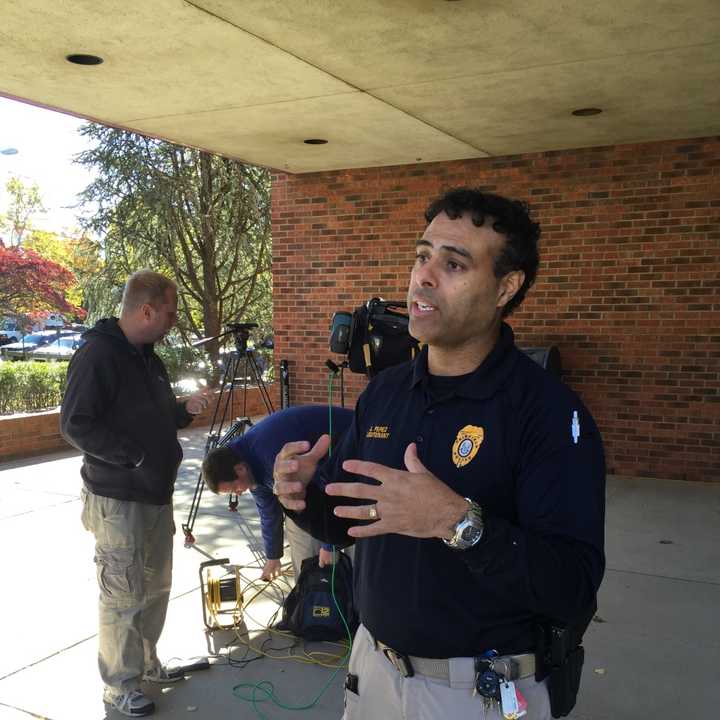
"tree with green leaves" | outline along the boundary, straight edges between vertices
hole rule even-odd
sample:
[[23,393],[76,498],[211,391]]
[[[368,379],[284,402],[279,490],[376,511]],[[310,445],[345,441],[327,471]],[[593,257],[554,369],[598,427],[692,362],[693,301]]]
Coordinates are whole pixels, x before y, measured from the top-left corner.
[[0,226],[8,233],[7,238],[10,247],[20,247],[26,234],[31,228],[31,220],[34,214],[45,212],[41,197],[39,187],[36,183],[26,186],[20,178],[11,177],[6,184],[6,189],[9,199],[8,211],[0,216]]
[[92,288],[96,278],[102,271],[102,261],[100,243],[92,238],[86,233],[77,232],[70,235],[64,235],[49,231],[33,230],[24,242],[22,247],[33,251],[43,258],[50,260],[71,271],[75,277],[75,283],[68,288],[65,295],[67,300],[74,305],[83,307],[87,310],[89,306],[89,299],[86,295],[86,288]]
[[[270,183],[269,171],[194,149],[95,124],[87,124],[80,131],[94,146],[79,155],[77,162],[92,169],[97,178],[82,193],[82,202],[93,210],[87,225],[103,238],[105,299],[108,304],[117,299],[111,290],[121,288],[129,273],[144,267],[165,273],[177,280],[179,289],[179,331],[185,340],[219,334],[227,321],[258,322],[261,333],[271,330],[271,274]],[[206,346],[215,361],[218,356],[218,342]]]

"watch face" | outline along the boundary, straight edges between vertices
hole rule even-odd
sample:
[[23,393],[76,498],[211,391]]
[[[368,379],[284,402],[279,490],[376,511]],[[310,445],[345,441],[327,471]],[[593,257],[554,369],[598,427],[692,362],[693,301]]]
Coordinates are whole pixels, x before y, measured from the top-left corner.
[[461,537],[464,542],[471,543],[476,542],[482,532],[482,530],[470,524],[462,530]]

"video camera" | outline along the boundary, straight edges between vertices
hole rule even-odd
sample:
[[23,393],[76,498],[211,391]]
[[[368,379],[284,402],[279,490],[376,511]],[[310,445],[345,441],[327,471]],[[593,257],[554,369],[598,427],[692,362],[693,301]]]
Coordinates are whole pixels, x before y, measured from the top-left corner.
[[333,313],[330,331],[330,348],[331,352],[347,356],[347,366],[352,372],[367,374],[369,378],[384,369],[412,359],[417,354],[419,347],[418,341],[409,335],[408,326],[409,318],[405,312],[406,302],[387,301],[374,297],[351,313],[342,311]]

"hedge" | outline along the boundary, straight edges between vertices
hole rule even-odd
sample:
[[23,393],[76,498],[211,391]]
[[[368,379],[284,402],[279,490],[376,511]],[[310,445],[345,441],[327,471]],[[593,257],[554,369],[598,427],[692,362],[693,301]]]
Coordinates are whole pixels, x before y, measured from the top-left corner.
[[[172,385],[186,379],[204,379],[210,381],[212,376],[209,357],[203,349],[189,346],[169,346],[162,344],[156,344],[155,351],[162,360],[168,372]],[[265,381],[269,382],[273,381],[272,352],[264,349],[255,349],[255,357]],[[221,361],[228,359],[230,355],[222,355],[218,375],[222,376],[224,366]]]
[[161,359],[166,368],[171,384],[176,385],[181,379],[206,377],[209,371],[205,364],[208,357],[202,349],[188,346],[170,346],[159,343],[154,348],[155,352]]
[[[59,406],[64,392],[68,362],[0,361],[0,415],[7,414],[40,411]],[[156,350],[164,362],[173,385],[181,379],[208,377],[209,367],[204,363],[207,359],[203,352],[195,348],[158,346]],[[270,371],[266,376],[267,382],[272,380],[272,365],[270,360]]]
[[66,379],[67,362],[41,362],[27,361],[9,362],[0,362],[0,414],[40,411],[60,405]]

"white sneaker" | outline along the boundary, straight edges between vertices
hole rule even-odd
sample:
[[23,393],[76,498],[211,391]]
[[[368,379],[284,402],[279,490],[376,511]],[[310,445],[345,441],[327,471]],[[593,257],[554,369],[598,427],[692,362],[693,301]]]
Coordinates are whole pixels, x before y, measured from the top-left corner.
[[151,715],[155,710],[155,706],[152,700],[148,698],[138,689],[126,691],[117,690],[113,688],[106,687],[103,694],[103,701],[108,704],[119,712],[130,717],[140,717]]
[[145,671],[143,675],[143,681],[155,683],[174,683],[184,678],[184,672],[182,668],[169,668],[163,665],[159,665]]

